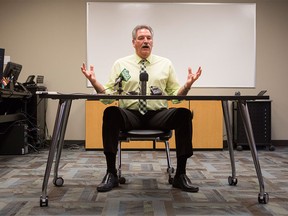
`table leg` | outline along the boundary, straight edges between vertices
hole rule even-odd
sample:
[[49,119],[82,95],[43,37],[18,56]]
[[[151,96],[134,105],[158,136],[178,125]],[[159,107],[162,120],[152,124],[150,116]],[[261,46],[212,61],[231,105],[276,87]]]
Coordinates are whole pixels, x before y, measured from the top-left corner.
[[229,110],[228,101],[224,100],[226,101],[222,101],[222,106],[224,118],[227,137],[228,148],[230,156],[232,172],[232,176],[230,176],[228,177],[228,181],[229,185],[236,185],[237,183],[236,173],[235,162],[233,144],[232,133],[232,129],[231,125],[230,118]]
[[238,100],[238,106],[242,120],[246,134],[248,142],[251,152],[253,160],[257,175],[259,183],[260,188],[260,192],[258,196],[258,202],[266,204],[269,200],[269,195],[265,191],[264,187],[264,183],[262,174],[258,157],[255,141],[249,113],[248,107],[246,101],[242,100]]
[[[44,176],[42,187],[42,194],[40,198],[40,206],[48,206],[48,201],[47,190],[48,182],[55,154],[56,147],[58,147],[57,152],[57,160],[55,163],[55,170],[59,169],[58,168],[61,152],[63,145],[63,141],[70,111],[72,100],[68,99],[69,100],[59,100],[58,108],[56,116],[54,128],[48,156],[45,173]],[[54,178],[54,185],[55,183],[55,176]],[[56,170],[55,173],[57,173]]]
[[53,182],[55,186],[61,186],[64,184],[64,180],[62,177],[58,177],[58,171],[61,155],[63,147],[65,134],[67,126],[70,110],[72,102],[72,100],[68,100],[64,102],[68,104],[65,105],[65,109],[63,113],[63,120],[61,130],[57,147],[56,157],[54,169],[54,175]]

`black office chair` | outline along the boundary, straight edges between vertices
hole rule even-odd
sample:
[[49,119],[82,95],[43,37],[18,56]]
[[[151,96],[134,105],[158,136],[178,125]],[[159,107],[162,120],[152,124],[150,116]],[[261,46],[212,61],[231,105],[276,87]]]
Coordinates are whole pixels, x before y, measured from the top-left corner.
[[121,177],[121,144],[122,142],[137,141],[153,141],[153,147],[155,147],[157,141],[161,142],[160,141],[165,143],[165,148],[167,159],[167,172],[169,176],[168,180],[169,184],[172,184],[173,180],[172,174],[174,173],[174,169],[171,165],[170,153],[169,140],[170,139],[172,135],[172,131],[170,130],[165,131],[161,130],[132,130],[128,131],[121,131],[119,135],[118,152],[118,171],[119,183],[124,185],[126,181],[125,177]]

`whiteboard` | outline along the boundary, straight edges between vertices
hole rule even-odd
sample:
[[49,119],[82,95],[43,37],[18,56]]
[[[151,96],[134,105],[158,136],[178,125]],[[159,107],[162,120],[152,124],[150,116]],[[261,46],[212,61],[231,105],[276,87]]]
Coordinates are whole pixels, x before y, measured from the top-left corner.
[[[256,3],[123,3],[87,2],[87,65],[93,64],[95,69],[95,73],[98,80],[104,85],[107,81],[114,61],[121,57],[135,53],[132,43],[132,31],[135,26],[139,24],[148,24],[154,29],[154,45],[152,53],[168,58],[173,62],[178,78],[180,84],[184,84],[186,80],[189,65],[195,73],[200,65],[203,71],[201,77],[194,83],[193,87],[255,87],[256,67]],[[91,87],[90,81],[87,82],[88,87]]]

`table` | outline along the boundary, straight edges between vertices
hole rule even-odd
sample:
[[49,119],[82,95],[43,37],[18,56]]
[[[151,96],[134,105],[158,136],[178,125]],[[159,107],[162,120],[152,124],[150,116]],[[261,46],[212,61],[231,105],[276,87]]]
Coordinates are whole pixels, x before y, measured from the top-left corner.
[[0,88],[0,98],[30,98],[32,96],[31,92],[27,91],[16,91],[8,89],[4,89]]
[[70,111],[73,100],[85,99],[90,100],[113,99],[117,100],[124,99],[143,99],[156,100],[160,99],[171,100],[216,100],[221,101],[222,105],[224,120],[226,128],[228,147],[230,158],[232,171],[232,175],[228,177],[228,181],[229,185],[233,186],[237,185],[238,181],[236,177],[236,172],[233,145],[232,128],[229,111],[228,101],[237,101],[242,121],[245,129],[246,135],[250,149],[259,183],[260,191],[258,195],[258,202],[262,204],[267,204],[269,200],[269,194],[265,192],[264,183],[259,161],[256,147],[251,123],[247,103],[247,101],[256,100],[268,100],[270,96],[255,96],[251,95],[233,96],[218,96],[220,95],[212,96],[192,96],[194,95],[181,96],[145,95],[116,95],[94,94],[66,94],[43,92],[38,92],[40,98],[46,98],[59,100],[53,133],[44,176],[42,187],[42,193],[40,197],[40,207],[48,206],[48,200],[47,189],[49,177],[51,172],[52,166],[56,151],[57,151],[54,168],[54,175],[53,182],[55,186],[62,186],[64,182],[63,178],[58,176],[58,170],[64,138],[69,116]]
[[[24,101],[23,102],[23,107],[25,113],[26,111],[26,107],[27,99],[29,99],[30,98],[32,94],[30,92],[26,91],[27,92],[22,91],[22,92],[10,90],[11,89],[4,89],[0,88],[0,105],[2,105],[1,102],[11,103],[11,105],[13,101],[12,100],[20,102]],[[21,120],[26,119],[25,115],[22,113],[17,112],[11,113],[11,111],[9,110],[2,110],[2,107],[0,110],[0,124],[3,123],[11,122]],[[14,105],[13,104],[13,109],[19,108]],[[8,112],[8,114],[5,113]],[[18,107],[21,108],[20,106]]]

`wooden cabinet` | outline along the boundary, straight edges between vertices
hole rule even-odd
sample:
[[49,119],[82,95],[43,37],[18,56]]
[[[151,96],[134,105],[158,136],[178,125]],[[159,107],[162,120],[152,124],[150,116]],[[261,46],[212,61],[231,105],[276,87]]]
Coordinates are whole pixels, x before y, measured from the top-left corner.
[[117,106],[118,102],[115,102],[109,105],[106,105],[98,101],[91,101],[87,100],[85,103],[85,111],[86,109],[85,116],[86,121],[85,124],[86,128],[85,135],[86,136],[85,143],[85,148],[88,149],[101,149],[103,148],[102,139],[102,126],[103,112],[108,106],[115,105]]
[[[105,109],[109,106],[117,106],[119,102],[113,102],[112,104],[106,105],[98,101],[91,101],[87,100],[85,104],[86,108],[86,112],[85,116],[86,120],[86,132],[85,149],[88,150],[99,149],[103,149],[102,136],[102,125],[103,113]],[[127,143],[123,142],[122,145],[122,149],[128,148],[131,149],[152,149],[153,145],[152,141],[150,142],[130,141],[132,142]]]
[[[175,104],[169,101],[169,107],[184,107],[190,109],[193,113],[193,141],[192,139],[194,149],[223,149],[223,117],[221,103],[220,101],[182,101],[181,103]],[[85,104],[86,108],[86,137],[85,148],[88,150],[99,149],[103,149],[102,138],[102,124],[103,112],[105,108],[112,105],[117,106],[117,101],[109,105],[106,105],[98,101],[91,101],[87,100]],[[123,143],[121,148],[138,149],[153,149],[153,142],[144,142],[134,141],[129,143]],[[174,133],[173,136],[170,140],[170,148],[175,150],[175,144]],[[164,144],[160,143],[156,143],[156,148],[160,149],[164,148]]]
[[190,110],[193,111],[193,149],[223,149],[223,115],[221,101],[190,101]]

